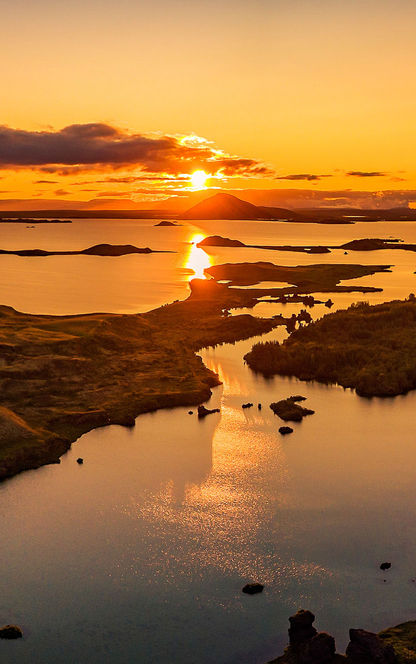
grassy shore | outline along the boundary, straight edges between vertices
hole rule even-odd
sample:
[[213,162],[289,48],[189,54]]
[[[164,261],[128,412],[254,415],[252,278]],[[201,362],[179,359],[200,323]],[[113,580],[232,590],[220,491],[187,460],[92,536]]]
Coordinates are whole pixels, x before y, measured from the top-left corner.
[[42,316],[19,313],[9,307],[0,307],[0,386],[2,395],[0,409],[0,480],[27,469],[56,461],[80,435],[93,428],[113,423],[132,425],[138,414],[164,407],[199,404],[209,398],[212,386],[220,384],[217,375],[207,369],[196,352],[202,347],[223,342],[230,342],[264,333],[281,324],[283,320],[258,319],[248,315],[228,317],[222,314],[222,305],[212,298],[203,283],[196,294],[183,302],[174,303],[144,314],[130,315],[99,314],[72,316]]
[[345,387],[355,388],[358,394],[365,396],[393,396],[404,393],[416,387],[416,299],[412,297],[405,301],[396,301],[374,306],[362,302],[347,309],[327,315],[318,321],[295,331],[283,344],[273,342],[256,344],[245,357],[246,362],[254,370],[268,376],[277,374],[297,377],[303,380],[315,380],[325,383],[337,383]]

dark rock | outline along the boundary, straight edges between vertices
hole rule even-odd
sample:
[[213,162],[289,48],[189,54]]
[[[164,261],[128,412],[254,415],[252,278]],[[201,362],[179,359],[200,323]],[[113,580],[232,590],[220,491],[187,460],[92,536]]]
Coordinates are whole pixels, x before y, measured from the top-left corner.
[[333,637],[327,633],[321,632],[312,637],[312,638],[304,643],[299,654],[299,664],[332,664],[335,653],[335,641]]
[[209,414],[218,413],[220,412],[220,409],[207,409],[204,405],[200,405],[199,407],[198,405],[198,418],[203,418]]
[[260,403],[258,403],[258,410],[261,410],[262,408],[262,404]]
[[253,403],[249,402],[247,403],[242,404],[242,408],[244,409],[251,408],[253,405]]
[[380,565],[380,569],[384,571],[390,569],[391,567],[391,563],[389,562],[385,562]]
[[291,427],[287,426],[283,426],[279,428],[279,433],[283,434],[281,435],[286,435],[292,433],[293,431],[293,429]]
[[285,421],[295,421],[299,422],[307,415],[314,414],[314,411],[300,406],[295,403],[300,397],[290,397],[290,398],[269,404],[271,408],[275,414]]
[[78,458],[77,461],[78,464],[81,465],[83,464],[83,458]]
[[160,222],[156,224],[155,223],[155,227],[165,227],[176,226],[177,224],[173,222],[164,220]]
[[257,594],[262,592],[265,586],[259,583],[249,583],[251,584],[247,584],[243,587],[242,592],[248,594]]
[[360,629],[350,629],[350,642],[346,650],[347,662],[354,664],[399,664],[394,650],[391,645],[384,644],[382,639],[376,634]]
[[187,412],[189,413],[187,414],[192,415],[193,413],[193,411],[191,410]]
[[325,306],[328,308],[331,308],[334,304],[332,300],[330,298],[325,302]]
[[10,639],[8,640],[14,639],[23,638],[23,633],[20,627],[16,625],[6,625],[0,628],[0,638],[5,639]]
[[315,617],[313,613],[307,610],[302,609],[289,618],[290,625],[289,630],[289,637],[290,645],[295,647],[313,638],[317,633],[316,629],[312,626],[315,619]]

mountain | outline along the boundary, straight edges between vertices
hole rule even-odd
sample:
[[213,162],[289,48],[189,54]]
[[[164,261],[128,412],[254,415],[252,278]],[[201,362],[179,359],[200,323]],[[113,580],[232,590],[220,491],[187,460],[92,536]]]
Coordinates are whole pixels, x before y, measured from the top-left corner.
[[257,220],[266,219],[289,218],[293,218],[293,212],[278,208],[271,209],[261,208],[238,198],[236,196],[225,193],[219,193],[198,203],[180,215],[181,219],[195,220],[214,219]]

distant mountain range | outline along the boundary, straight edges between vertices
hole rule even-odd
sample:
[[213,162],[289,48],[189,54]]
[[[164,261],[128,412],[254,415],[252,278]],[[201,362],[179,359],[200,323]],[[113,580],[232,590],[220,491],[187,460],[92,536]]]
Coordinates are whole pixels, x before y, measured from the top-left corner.
[[157,208],[139,209],[131,206],[131,201],[117,201],[117,206],[112,208],[110,199],[100,201],[100,205],[108,203],[108,207],[95,207],[93,202],[66,201],[62,208],[57,208],[56,205],[47,207],[52,201],[43,201],[44,207],[40,206],[41,201],[36,201],[31,209],[20,206],[12,207],[13,203],[18,203],[17,199],[8,201],[10,207],[6,207],[6,201],[0,201],[0,218],[59,218],[63,219],[88,218],[174,219],[193,220],[282,220],[291,222],[331,224],[345,224],[357,221],[416,221],[416,210],[408,207],[375,208],[343,207],[324,207],[298,208],[294,210],[283,207],[256,205],[228,193],[216,193],[199,201],[184,212],[177,209]]

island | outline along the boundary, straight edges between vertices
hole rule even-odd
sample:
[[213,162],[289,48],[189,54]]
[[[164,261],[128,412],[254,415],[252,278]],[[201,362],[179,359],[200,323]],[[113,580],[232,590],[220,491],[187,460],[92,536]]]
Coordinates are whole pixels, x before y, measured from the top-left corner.
[[216,235],[206,237],[197,244],[198,247],[204,249],[208,247],[240,247],[269,250],[270,251],[285,251],[298,252],[312,254],[320,254],[329,253],[335,249],[347,251],[364,251],[387,250],[391,249],[396,250],[416,251],[416,244],[403,243],[400,239],[367,238],[354,240],[348,242],[340,245],[256,245],[246,244],[240,241]]
[[285,282],[301,288],[304,293],[331,289],[336,287],[341,280],[354,279],[374,274],[378,272],[384,272],[389,271],[391,266],[385,265],[331,264],[317,264],[301,266],[281,266],[268,262],[247,263],[228,263],[209,267],[205,269],[205,273],[217,281],[225,281],[234,286],[249,286],[264,282]]
[[14,255],[28,257],[61,256],[72,255],[80,255],[103,256],[111,257],[122,256],[130,254],[172,253],[172,251],[157,250],[153,250],[149,248],[140,248],[133,245],[114,245],[105,243],[92,246],[83,250],[52,251],[37,249],[9,250],[0,250],[0,255]]
[[390,302],[371,306],[367,303],[357,303],[347,309],[328,314],[321,319],[295,331],[281,344],[275,341],[256,344],[244,358],[250,368],[266,376],[278,375],[295,376],[303,380],[315,380],[328,384],[338,384],[347,388],[354,388],[359,395],[369,397],[373,396],[392,397],[416,388],[416,298],[412,293],[407,300]]

